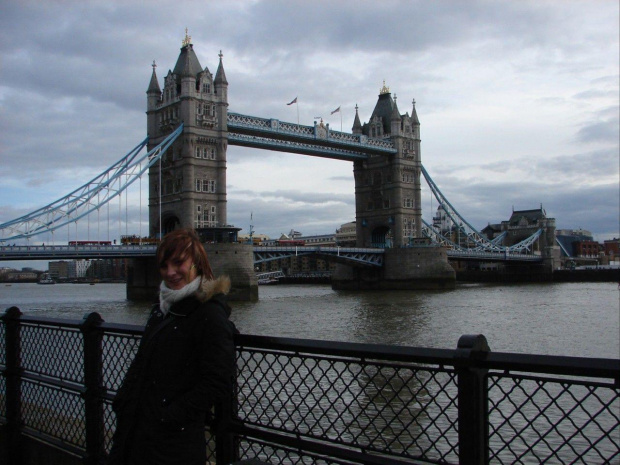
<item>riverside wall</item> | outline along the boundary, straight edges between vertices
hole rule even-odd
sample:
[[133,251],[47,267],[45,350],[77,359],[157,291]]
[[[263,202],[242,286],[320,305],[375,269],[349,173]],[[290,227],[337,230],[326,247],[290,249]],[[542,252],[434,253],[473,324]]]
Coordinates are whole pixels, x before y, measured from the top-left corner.
[[499,270],[482,271],[478,270],[462,270],[456,272],[456,279],[460,282],[487,282],[510,283],[556,282],[615,282],[620,283],[620,269],[616,268],[598,268],[575,270],[559,269],[550,271],[540,266],[523,266],[521,267],[509,267]]

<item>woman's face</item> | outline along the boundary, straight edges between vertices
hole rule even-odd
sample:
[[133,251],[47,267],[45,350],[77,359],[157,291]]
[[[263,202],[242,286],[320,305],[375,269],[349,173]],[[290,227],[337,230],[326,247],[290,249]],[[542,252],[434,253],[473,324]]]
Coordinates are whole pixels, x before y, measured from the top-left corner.
[[160,275],[168,288],[174,290],[179,290],[188,284],[196,278],[197,274],[196,268],[193,264],[192,258],[188,256],[187,258],[177,257],[173,257],[164,262],[160,266]]

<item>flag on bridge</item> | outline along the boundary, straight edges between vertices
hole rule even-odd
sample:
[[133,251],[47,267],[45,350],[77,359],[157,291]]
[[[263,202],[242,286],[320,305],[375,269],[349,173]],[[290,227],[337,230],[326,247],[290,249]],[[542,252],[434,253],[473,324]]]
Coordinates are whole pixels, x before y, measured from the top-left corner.
[[297,97],[296,97],[289,103],[286,104],[289,105],[293,105],[291,104],[297,103]]
[[335,109],[335,110],[331,112],[332,115],[338,112],[340,112],[341,107],[339,105],[339,107]]

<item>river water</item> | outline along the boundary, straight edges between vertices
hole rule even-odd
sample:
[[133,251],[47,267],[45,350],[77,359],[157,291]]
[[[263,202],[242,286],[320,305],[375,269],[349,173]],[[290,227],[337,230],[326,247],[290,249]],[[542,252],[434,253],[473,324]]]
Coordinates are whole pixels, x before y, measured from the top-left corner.
[[[335,291],[328,285],[277,285],[259,287],[259,302],[233,302],[231,318],[243,333],[260,335],[453,349],[462,334],[485,334],[492,351],[612,358],[620,358],[620,291],[616,283],[546,283],[518,285],[477,284],[461,284],[453,291],[375,291],[369,292]],[[8,285],[0,282],[0,312],[14,305],[27,315],[72,319],[80,319],[87,313],[98,311],[105,321],[141,325],[145,323],[150,307],[149,303],[136,303],[125,300],[125,284],[70,284],[42,285],[26,283]]]

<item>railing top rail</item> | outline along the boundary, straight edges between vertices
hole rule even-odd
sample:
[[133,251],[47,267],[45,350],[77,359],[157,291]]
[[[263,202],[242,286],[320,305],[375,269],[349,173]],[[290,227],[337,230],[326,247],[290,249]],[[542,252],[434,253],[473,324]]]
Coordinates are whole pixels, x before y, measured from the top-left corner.
[[[0,320],[15,320],[25,324],[53,326],[60,328],[78,329],[84,326],[86,320],[89,315],[93,315],[93,313],[86,314],[83,319],[66,319],[50,317],[32,316],[23,314],[19,315],[12,314],[8,316],[8,309],[4,314],[0,315]],[[109,323],[103,322],[96,327],[102,331],[107,333],[112,332],[125,333],[133,335],[141,335],[144,330],[144,326],[118,323]]]
[[410,361],[415,358],[417,362],[439,364],[451,364],[453,351],[449,349],[432,349],[403,346],[328,341],[324,340],[286,338],[243,334],[235,335],[235,345],[244,348],[250,348],[265,349],[308,354],[317,354],[334,356],[351,357],[378,360],[385,360],[405,362]]
[[[467,360],[460,357],[462,353],[457,349],[444,349],[342,342],[262,336],[239,334],[235,340],[237,346],[277,350],[300,353],[307,353],[404,362],[430,363],[451,366],[463,365]],[[498,370],[584,376],[615,379],[620,383],[620,359],[574,357],[568,356],[538,355],[501,352],[478,352],[481,356],[471,360],[477,367]]]
[[620,359],[596,358],[564,356],[525,354],[502,352],[489,352],[485,359],[477,361],[479,367],[499,370],[567,375],[586,376],[601,378],[614,378],[620,387]]

